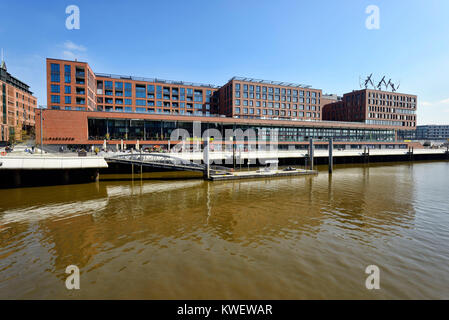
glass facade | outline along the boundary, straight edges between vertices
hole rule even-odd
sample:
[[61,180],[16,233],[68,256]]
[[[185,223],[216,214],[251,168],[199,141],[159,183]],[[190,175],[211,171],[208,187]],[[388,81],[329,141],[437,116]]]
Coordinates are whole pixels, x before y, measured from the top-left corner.
[[[351,141],[368,141],[393,142],[395,138],[394,130],[369,129],[325,128],[274,126],[242,125],[238,124],[206,123],[202,122],[201,125],[201,132],[207,129],[214,128],[221,132],[222,136],[225,137],[225,130],[229,129],[234,130],[240,129],[244,131],[248,129],[253,129],[260,140],[267,141],[271,141],[273,137],[278,137],[278,142],[304,142],[311,138],[315,139],[315,141],[327,141],[331,137],[336,141],[346,142]],[[105,140],[108,134],[111,140],[163,140],[168,141],[172,131],[179,128],[186,129],[191,137],[193,136],[193,122],[174,121],[122,119],[110,119],[90,118],[88,121],[89,140]]]

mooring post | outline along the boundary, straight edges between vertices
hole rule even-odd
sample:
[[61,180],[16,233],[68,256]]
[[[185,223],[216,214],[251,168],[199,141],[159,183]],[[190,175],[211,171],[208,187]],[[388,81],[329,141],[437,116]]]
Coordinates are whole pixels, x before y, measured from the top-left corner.
[[209,137],[207,137],[207,138],[204,142],[203,157],[203,161],[205,165],[205,170],[203,175],[205,179],[210,179],[210,166],[209,147]]
[[333,171],[333,140],[331,137],[329,140],[329,168],[328,166],[329,173],[332,173]]
[[310,166],[310,170],[314,170],[314,147],[313,140],[314,139],[310,138],[309,143],[309,156]]
[[232,142],[232,147],[233,157],[232,155],[233,159],[233,170],[235,171],[236,162],[235,147],[236,147],[235,142],[235,136],[233,136],[232,138],[231,136]]
[[142,181],[143,169],[143,159],[142,154],[142,150],[140,147],[140,158],[141,162],[140,167],[140,177]]

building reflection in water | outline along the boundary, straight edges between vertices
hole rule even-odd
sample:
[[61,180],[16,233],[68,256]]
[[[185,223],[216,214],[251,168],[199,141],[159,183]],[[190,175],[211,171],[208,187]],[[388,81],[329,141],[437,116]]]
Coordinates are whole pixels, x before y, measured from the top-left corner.
[[[148,252],[157,255],[162,250],[170,248],[177,252],[191,251],[195,253],[214,251],[224,256],[233,250],[249,261],[255,261],[257,255],[252,256],[244,248],[267,250],[271,248],[289,248],[302,239],[318,239],[323,231],[364,244],[373,238],[401,234],[400,229],[412,227],[414,218],[413,198],[414,194],[412,168],[405,166],[382,166],[346,168],[342,166],[330,176],[323,172],[316,176],[218,182],[206,182],[201,180],[147,181],[105,181],[91,184],[10,190],[1,190],[3,202],[0,211],[0,256],[2,263],[1,273],[20,286],[19,270],[15,267],[25,246],[39,246],[47,255],[40,255],[42,270],[36,271],[38,276],[48,272],[61,279],[66,276],[64,272],[67,265],[76,264],[85,273],[101,270],[110,271],[109,267],[125,256],[144,265],[153,261]],[[200,260],[205,257],[191,257]]]

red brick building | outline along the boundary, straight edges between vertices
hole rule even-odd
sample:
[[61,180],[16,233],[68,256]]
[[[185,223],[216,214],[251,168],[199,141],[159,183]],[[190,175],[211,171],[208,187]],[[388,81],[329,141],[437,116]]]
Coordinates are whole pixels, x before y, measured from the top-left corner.
[[219,113],[230,117],[241,118],[284,119],[307,120],[321,120],[321,97],[322,91],[319,89],[314,89],[309,86],[289,83],[238,77],[234,77],[219,90]]
[[209,115],[217,111],[218,99],[214,96],[219,87],[212,85],[157,79],[94,73],[87,63],[55,59],[47,59],[47,104],[50,109],[103,111],[116,112],[127,112],[163,114]]
[[33,133],[35,124],[35,110],[37,107],[37,100],[29,89],[29,86],[11,75],[7,70],[6,64],[2,60],[0,68],[0,144],[5,144],[8,142],[20,141],[27,138],[31,137]]
[[96,100],[95,93],[96,89],[95,76],[93,72],[87,63],[83,62],[52,59],[47,59],[46,63],[47,95],[47,106],[53,109],[78,110],[80,111],[89,110],[96,110]]
[[[171,133],[177,128],[186,129],[192,137],[194,123],[201,122],[201,129],[216,129],[222,132],[228,129],[253,129],[259,132],[270,132],[261,139],[270,139],[274,135],[279,136],[279,144],[296,145],[306,144],[309,138],[325,143],[331,137],[343,144],[397,144],[398,129],[413,130],[416,122],[415,115],[411,114],[416,108],[416,96],[366,90],[346,94],[342,99],[335,95],[323,95],[321,90],[305,85],[238,77],[234,77],[221,87],[213,85],[128,76],[94,73],[86,62],[47,59],[47,88],[48,110],[44,111],[43,122],[43,140],[45,144],[62,145],[102,145],[104,140],[113,145],[123,140],[130,146],[138,142],[142,145],[169,145]],[[40,143],[40,131],[35,139]],[[335,121],[321,121],[328,118]]]
[[334,121],[363,122],[368,124],[392,126],[401,130],[416,130],[416,124],[417,96],[408,94],[368,89],[364,89],[344,94],[342,101],[338,101],[327,104],[323,106],[323,120]]
[[[116,112],[59,110],[49,110],[43,111],[43,143],[47,145],[81,146],[102,145],[106,139],[108,147],[120,144],[122,139],[129,146],[133,146],[139,141],[140,146],[165,145],[176,143],[178,139],[171,139],[171,135],[175,129],[185,129],[189,134],[191,138],[199,138],[206,129],[216,129],[224,138],[227,130],[243,130],[252,129],[262,136],[262,140],[269,141],[275,135],[279,145],[284,146],[307,146],[309,138],[313,138],[317,144],[326,144],[331,136],[339,146],[357,147],[364,145],[383,147],[405,144],[396,140],[396,131],[391,126],[371,125],[356,122],[351,123],[324,121],[302,121],[263,119],[250,119],[226,117],[211,117],[184,115],[162,114],[163,115]],[[36,127],[36,142],[40,144],[40,113],[38,113]],[[196,122],[200,127],[200,132],[196,135],[194,128]],[[222,143],[228,143],[227,139]]]

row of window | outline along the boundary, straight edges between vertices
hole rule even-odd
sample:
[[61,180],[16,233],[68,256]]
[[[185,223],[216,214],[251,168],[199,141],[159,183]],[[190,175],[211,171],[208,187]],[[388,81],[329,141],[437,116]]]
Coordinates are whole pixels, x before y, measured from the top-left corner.
[[235,113],[238,114],[242,113],[245,114],[269,115],[297,117],[303,117],[305,116],[310,118],[311,117],[315,118],[320,117],[320,113],[314,112],[302,112],[283,110],[264,109],[244,108],[235,108]]
[[[60,85],[51,84],[51,93],[60,93]],[[75,93],[83,95],[85,94],[85,90],[84,87],[76,87]],[[65,85],[64,88],[64,93],[67,94],[71,94],[72,92],[71,86],[67,85]]]
[[412,97],[403,96],[403,95],[386,94],[370,92],[369,91],[368,96],[369,98],[373,98],[380,99],[397,101],[410,102],[416,102],[416,98]]
[[[60,66],[61,65],[52,63],[50,69],[51,82],[60,82]],[[85,84],[84,80],[85,74],[84,68],[76,67],[75,73],[76,79],[76,83],[81,84]],[[71,83],[71,66],[69,65],[64,65],[64,82],[67,83]]]
[[415,110],[405,109],[391,108],[374,106],[370,106],[368,107],[369,111],[380,112],[397,113],[414,115],[416,112]]
[[134,109],[131,107],[122,107],[102,106],[98,106],[98,109],[102,111],[111,112],[124,112],[129,113],[133,112],[140,113],[145,113],[168,114],[175,114],[198,115],[210,115],[210,114],[209,110],[204,112],[200,110],[185,110],[181,109],[179,110],[167,109],[163,109],[147,108],[137,107]]
[[[53,104],[57,104],[61,103],[61,97],[58,95],[51,95],[51,103]],[[72,102],[71,96],[64,96],[64,103],[67,104],[71,104]],[[78,104],[85,104],[85,100],[86,99],[77,97],[75,103]]]
[[403,102],[393,101],[389,101],[372,99],[368,99],[368,104],[380,105],[385,106],[403,107],[410,108],[416,108],[416,104],[414,103]]
[[[175,99],[186,100],[185,96],[190,97],[197,101],[203,97],[203,90],[199,89],[185,88],[176,88],[151,85],[135,84],[135,96],[138,98],[152,98],[156,95],[158,99],[162,99],[163,95],[167,100],[170,95]],[[113,95],[120,96],[132,97],[132,83],[107,81],[97,81],[97,94]],[[206,97],[212,97],[212,90],[205,90]]]
[[391,126],[407,126],[412,127],[415,125],[414,122],[393,121],[386,120],[366,120],[365,123],[368,124],[380,125]]
[[[172,96],[164,94],[165,95],[163,95],[159,93],[158,94],[148,93],[147,95],[136,92],[136,98],[143,98],[154,99],[167,100],[182,101],[186,101],[203,102],[203,96],[197,95],[199,96],[190,96],[182,95],[176,96],[172,95]],[[115,91],[115,93],[111,90],[105,90],[104,95],[107,96],[112,96],[121,97],[123,96],[128,97],[132,97],[132,93],[126,93],[126,91],[124,96],[122,91]],[[206,95],[205,102],[211,102],[211,97]],[[100,93],[96,92],[99,94],[103,94],[104,93]]]
[[[136,106],[146,106],[169,107],[177,108],[198,109],[203,109],[210,110],[211,107],[210,104],[200,104],[182,103],[184,102],[178,103],[174,102],[170,103],[170,102],[155,101],[137,100],[136,101]],[[121,105],[125,104],[126,105],[132,105],[132,100],[130,99],[125,99],[124,101],[121,99],[115,99],[115,104]],[[104,102],[106,104],[114,104],[114,103],[113,99],[105,99]],[[103,100],[102,102],[99,103],[103,103]],[[70,102],[65,102],[68,103]]]
[[284,96],[268,94],[263,94],[245,93],[244,91],[243,95],[236,91],[235,94],[235,98],[253,99],[257,99],[273,101],[296,102],[304,103],[304,102],[316,104],[317,102],[320,103],[320,99],[312,98],[296,97]]
[[[298,96],[303,96],[305,95],[309,97],[311,96],[316,98],[317,96],[320,97],[320,92],[310,91],[298,90],[290,89],[275,87],[270,87],[254,85],[243,84],[243,92],[252,92],[261,93],[259,92],[266,93],[272,93],[286,95],[291,96],[289,95]],[[242,87],[241,84],[237,83],[235,85],[235,92],[240,91]]]
[[84,107],[80,107],[76,106],[76,107],[67,106],[63,107],[59,106],[51,106],[51,109],[56,110],[63,110],[61,109],[68,110],[84,111],[87,109]]
[[[263,106],[264,108],[268,107],[269,108],[273,108],[292,109],[307,110],[311,110],[315,111],[316,110],[320,111],[321,107],[320,106],[310,105],[306,105],[308,106],[294,104],[284,103],[277,103],[267,102],[269,103],[257,101],[255,103],[251,100],[243,100],[243,106],[250,106],[250,107],[254,106],[259,107]],[[235,106],[239,106],[241,105],[241,101],[240,100],[236,100],[235,102]]]

